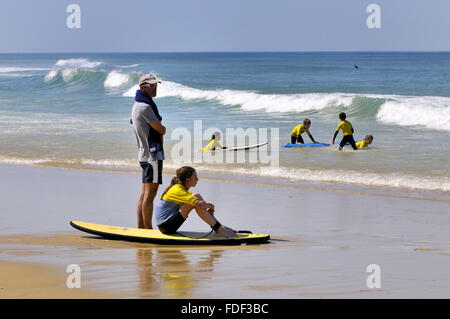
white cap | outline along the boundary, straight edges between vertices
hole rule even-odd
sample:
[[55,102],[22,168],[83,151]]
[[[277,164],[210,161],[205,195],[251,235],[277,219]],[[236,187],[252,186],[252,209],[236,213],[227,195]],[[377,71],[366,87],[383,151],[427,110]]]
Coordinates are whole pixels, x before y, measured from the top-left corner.
[[161,81],[157,80],[157,79],[154,75],[150,74],[146,74],[142,76],[141,76],[139,80],[139,86],[151,84],[161,83]]

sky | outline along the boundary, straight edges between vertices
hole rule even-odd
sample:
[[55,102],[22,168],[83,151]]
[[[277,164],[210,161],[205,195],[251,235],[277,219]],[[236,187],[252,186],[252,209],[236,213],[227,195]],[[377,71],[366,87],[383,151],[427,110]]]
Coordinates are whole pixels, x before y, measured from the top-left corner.
[[[280,51],[450,51],[450,0],[242,0],[127,0],[0,0],[0,53],[69,52],[139,52]],[[370,14],[365,11],[371,3],[380,5],[381,28],[368,28],[366,21]],[[71,13],[65,11],[70,4],[78,4],[80,8],[80,28],[68,28],[67,19]]]

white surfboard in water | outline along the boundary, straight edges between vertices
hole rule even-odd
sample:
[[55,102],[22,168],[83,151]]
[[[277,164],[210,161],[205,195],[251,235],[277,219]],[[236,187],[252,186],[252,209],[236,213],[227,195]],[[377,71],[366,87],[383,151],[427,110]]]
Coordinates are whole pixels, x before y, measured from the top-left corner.
[[243,150],[247,150],[255,148],[259,148],[260,147],[268,144],[268,142],[264,142],[266,143],[262,143],[251,145],[239,147],[228,148],[220,149],[223,151],[234,151]]

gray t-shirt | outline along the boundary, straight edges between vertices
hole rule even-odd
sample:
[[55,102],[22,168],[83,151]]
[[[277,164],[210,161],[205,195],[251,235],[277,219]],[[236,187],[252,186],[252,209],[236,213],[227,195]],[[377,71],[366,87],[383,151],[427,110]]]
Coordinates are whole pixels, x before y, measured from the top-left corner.
[[180,205],[174,202],[159,199],[155,209],[155,216],[156,222],[158,226],[162,224],[171,218],[175,213],[179,211],[180,207]]
[[150,127],[149,122],[158,121],[158,119],[155,114],[151,106],[145,103],[141,102],[135,102],[132,108],[131,117],[134,131],[137,141],[139,151],[138,156],[139,162],[148,162],[156,160],[163,160],[165,159],[163,150],[157,152],[154,158],[151,158],[151,155],[149,151],[148,139]]

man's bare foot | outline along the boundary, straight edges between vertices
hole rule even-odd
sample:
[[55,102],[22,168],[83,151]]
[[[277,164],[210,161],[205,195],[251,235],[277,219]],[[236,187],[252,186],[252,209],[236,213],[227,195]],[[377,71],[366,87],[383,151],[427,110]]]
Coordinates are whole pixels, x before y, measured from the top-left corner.
[[236,231],[232,229],[225,226],[221,225],[219,229],[216,232],[215,230],[215,235],[218,237],[235,237],[236,235]]

